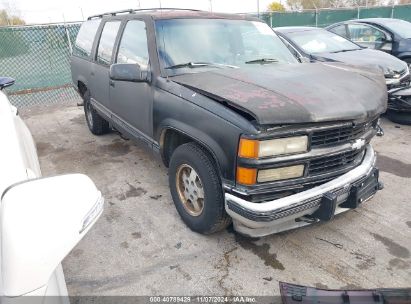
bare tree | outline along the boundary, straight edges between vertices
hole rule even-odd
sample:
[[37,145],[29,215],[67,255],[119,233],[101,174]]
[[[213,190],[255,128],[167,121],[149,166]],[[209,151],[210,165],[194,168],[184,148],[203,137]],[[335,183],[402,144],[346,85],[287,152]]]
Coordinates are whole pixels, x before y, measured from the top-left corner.
[[19,17],[17,16],[11,15],[5,10],[0,10],[0,26],[22,25],[26,24],[25,23],[25,21]]
[[15,25],[24,25],[25,21],[20,17],[20,11],[17,9],[15,4],[8,1],[2,1],[2,3],[3,9],[0,9],[0,26]]

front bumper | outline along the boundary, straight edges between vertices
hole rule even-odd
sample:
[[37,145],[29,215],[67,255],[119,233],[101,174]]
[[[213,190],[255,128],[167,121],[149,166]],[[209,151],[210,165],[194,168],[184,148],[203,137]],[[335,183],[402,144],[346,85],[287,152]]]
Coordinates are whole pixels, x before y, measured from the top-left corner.
[[[356,207],[351,205],[349,208],[345,208],[352,195],[354,195],[353,190],[365,186],[360,191],[362,197],[358,199],[359,203],[371,198],[380,187],[378,180],[378,171],[375,167],[376,157],[375,153],[372,147],[368,145],[362,163],[354,169],[339,177],[321,185],[299,193],[275,200],[259,203],[250,202],[228,193],[225,194],[225,208],[227,212],[233,219],[234,229],[240,233],[253,237],[258,237],[267,235],[304,226],[320,220],[324,220],[324,211],[332,215],[329,219],[334,215]],[[359,193],[357,189],[355,195]]]

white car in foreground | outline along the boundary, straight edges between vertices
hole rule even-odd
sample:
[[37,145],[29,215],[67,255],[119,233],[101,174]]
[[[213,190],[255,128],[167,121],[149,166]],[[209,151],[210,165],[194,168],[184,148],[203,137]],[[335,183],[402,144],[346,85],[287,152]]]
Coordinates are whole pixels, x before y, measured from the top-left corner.
[[[0,92],[0,212],[0,296],[1,302],[14,303],[23,300],[22,296],[36,296],[36,301],[43,303],[44,296],[59,296],[53,298],[53,303],[64,302],[68,301],[67,294],[67,289],[61,264],[63,259],[84,236],[101,214],[103,210],[103,199],[100,192],[90,178],[81,174],[74,174],[42,178],[35,146],[30,131],[18,115],[17,109],[10,104],[5,94]],[[13,78],[0,78],[0,90],[14,83]]]

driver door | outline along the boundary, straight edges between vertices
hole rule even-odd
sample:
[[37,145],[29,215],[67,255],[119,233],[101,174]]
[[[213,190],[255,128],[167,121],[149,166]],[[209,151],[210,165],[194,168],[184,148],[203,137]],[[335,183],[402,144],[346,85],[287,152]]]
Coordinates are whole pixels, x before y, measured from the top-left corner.
[[365,24],[355,23],[357,24],[348,24],[348,31],[350,36],[350,40],[359,45],[363,47],[390,52],[392,49],[392,40],[389,34],[373,26]]
[[[153,128],[152,116],[153,96],[153,91],[149,82],[131,82],[114,80],[110,79],[110,107],[113,112],[122,122],[122,126],[129,132],[137,138],[146,139],[152,138]],[[146,28],[145,22],[141,20],[131,19],[125,25],[124,30],[120,40],[117,54],[114,62],[119,63],[138,64],[142,70],[149,70],[149,57]]]

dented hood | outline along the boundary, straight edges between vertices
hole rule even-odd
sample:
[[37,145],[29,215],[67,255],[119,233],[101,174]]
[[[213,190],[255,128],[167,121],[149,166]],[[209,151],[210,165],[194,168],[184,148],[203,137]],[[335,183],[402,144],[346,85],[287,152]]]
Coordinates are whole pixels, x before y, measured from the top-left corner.
[[232,69],[215,69],[206,72],[185,74],[172,77],[172,80],[199,93],[237,108],[253,116],[259,124],[285,124],[319,122],[343,120],[364,120],[385,112],[387,100],[387,91],[384,78],[381,72],[376,70],[355,68],[336,63],[308,63],[306,64],[277,64],[251,65],[244,68]]

